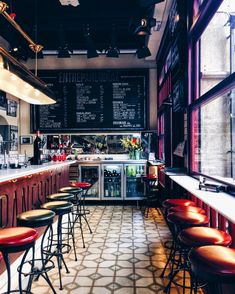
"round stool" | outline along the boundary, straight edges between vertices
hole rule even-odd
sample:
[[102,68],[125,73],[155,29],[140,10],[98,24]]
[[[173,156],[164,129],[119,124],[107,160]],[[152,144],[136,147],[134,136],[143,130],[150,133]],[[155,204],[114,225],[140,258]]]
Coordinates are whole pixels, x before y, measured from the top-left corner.
[[[188,212],[172,212],[167,215],[167,221],[173,225],[172,231],[173,235],[173,244],[167,261],[162,273],[161,272],[161,277],[164,277],[165,272],[168,265],[171,261],[171,268],[169,276],[170,280],[164,291],[167,292],[169,291],[171,287],[171,283],[174,282],[174,278],[179,270],[179,269],[184,268],[185,264],[182,261],[183,252],[182,251],[180,246],[178,242],[178,235],[182,229],[197,226],[205,226],[209,224],[209,219],[206,215],[198,213]],[[178,261],[176,258],[177,254],[178,251],[179,253],[179,257]],[[176,264],[177,269],[175,272],[174,268]],[[183,283],[183,288],[185,292],[185,286]],[[185,282],[185,279],[182,280]]]
[[92,185],[91,183],[85,182],[73,182],[69,185],[72,187],[80,188],[84,190],[88,190]]
[[[52,235],[48,238],[51,239],[51,244],[43,248],[43,253],[47,255],[47,259],[51,259],[54,256],[56,256],[57,260],[59,275],[60,288],[58,289],[63,290],[61,273],[62,263],[63,263],[65,267],[67,273],[69,273],[69,271],[64,259],[63,254],[67,253],[70,251],[71,247],[68,243],[63,243],[62,236],[62,223],[63,215],[70,213],[72,211],[73,205],[72,203],[64,201],[54,201],[52,202],[48,202],[41,205],[41,208],[51,210],[58,216],[57,229],[57,233]],[[56,240],[54,240],[53,236],[55,237],[56,235]],[[62,250],[65,249],[66,247],[66,250]]]
[[186,199],[166,199],[162,204],[163,208],[168,209],[171,207],[176,206],[196,206],[196,205],[193,201]]
[[199,279],[207,283],[210,289],[210,293],[223,293],[221,287],[222,283],[230,283],[235,284],[235,249],[221,246],[204,246],[192,249],[189,253],[189,260],[191,264],[191,268],[195,276],[196,281],[195,284],[195,293],[197,293],[197,283],[198,279]]
[[[34,247],[35,242],[38,236],[38,232],[35,229],[26,227],[14,227],[8,228],[0,229],[0,251],[2,252],[3,258],[5,262],[7,273],[8,280],[7,283],[7,293],[31,293],[22,289],[22,268],[28,253],[30,249]],[[19,286],[19,290],[11,290],[11,276],[9,256],[10,253],[15,253],[25,251],[18,270],[19,274],[18,280]]]
[[[142,176],[142,179],[145,184],[146,189],[145,198],[146,199],[144,199],[146,203],[144,211],[144,216],[148,218],[149,210],[153,205],[151,204],[155,202],[159,203],[158,204],[159,207],[160,205],[160,204],[158,196],[158,177],[155,175],[149,175],[145,176]],[[162,214],[157,206],[157,211],[160,216]]]
[[[188,266],[188,253],[191,248],[194,248],[202,246],[213,245],[225,246],[226,247],[230,245],[232,241],[232,237],[227,233],[223,231],[214,228],[206,227],[190,227],[192,228],[183,229],[180,233],[178,237],[178,239],[184,255],[184,265],[185,263],[184,271],[188,270],[190,274],[191,282],[191,292],[193,291],[194,285],[194,281],[192,273],[190,266]],[[184,278],[185,276],[185,272],[184,273]]]
[[199,207],[193,206],[173,206],[168,209],[168,213],[175,212],[191,212],[195,213],[206,214],[205,210]]
[[[80,228],[83,245],[83,248],[85,248],[85,242],[84,238],[83,231],[82,219],[84,219],[87,225],[90,232],[91,234],[92,232],[89,223],[86,216],[86,211],[84,202],[85,200],[83,190],[82,188],[78,187],[70,186],[72,187],[64,187],[59,190],[60,193],[65,193],[63,192],[75,194],[73,195],[75,196],[75,200],[73,202],[75,208],[73,212],[74,218],[74,226],[79,220],[79,228]],[[80,185],[80,181],[75,183],[79,183]],[[87,183],[90,185],[92,184]]]
[[227,233],[223,231],[214,228],[206,227],[190,227],[192,228],[183,229],[180,233],[178,237],[179,240],[182,245],[191,248],[209,245],[213,245],[228,246],[231,244],[232,240],[231,236]]
[[167,216],[167,220],[175,225],[178,229],[178,231],[184,228],[195,226],[205,226],[209,224],[209,219],[206,215],[198,213],[196,213],[188,211],[184,212],[173,212],[168,214]]
[[73,182],[69,185],[72,187],[81,188],[83,190],[82,197],[82,204],[83,212],[86,216],[86,214],[90,214],[90,210],[86,209],[85,206],[85,199],[89,189],[92,187],[92,184],[88,182]]
[[47,196],[47,200],[54,201],[71,201],[71,202],[73,201],[75,197],[74,198],[74,194],[70,193],[60,192],[62,193],[58,193],[50,194]]
[[[68,201],[73,203],[75,196],[71,193],[55,193],[47,196],[47,200],[50,201]],[[67,224],[68,225],[66,229],[67,229],[68,239],[69,241],[69,235],[71,235],[73,244],[73,248],[75,259],[75,261],[77,261],[76,244],[75,246],[74,222],[70,217],[70,214],[68,214],[68,222],[63,222],[63,225]]]
[[[32,260],[24,262],[26,264],[30,264],[31,268],[31,272],[24,273],[25,276],[30,275],[30,281],[28,284],[27,291],[31,291],[32,282],[35,275],[37,279],[42,276],[55,294],[56,292],[48,276],[47,272],[54,268],[54,263],[50,260],[45,260],[43,254],[43,248],[46,235],[48,230],[52,230],[52,225],[55,214],[53,211],[44,209],[36,209],[34,210],[30,210],[22,213],[17,216],[17,225],[20,226],[35,228],[46,226],[42,239],[41,243],[40,258],[35,259],[35,250],[33,247]],[[41,267],[35,267],[35,262],[41,263]]]
[[72,193],[72,194],[76,195],[83,192],[84,191],[80,188],[75,187],[71,187],[67,186],[69,187],[64,187],[59,189],[59,192],[62,193]]

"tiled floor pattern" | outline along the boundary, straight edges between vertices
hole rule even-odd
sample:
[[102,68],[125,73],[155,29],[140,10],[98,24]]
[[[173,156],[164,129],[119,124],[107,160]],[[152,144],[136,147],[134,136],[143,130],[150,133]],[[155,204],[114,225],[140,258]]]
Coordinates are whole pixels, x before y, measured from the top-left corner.
[[[134,206],[95,206],[90,208],[89,222],[94,234],[90,234],[86,227],[84,235],[86,244],[86,248],[82,247],[80,232],[78,227],[76,234],[76,240],[78,257],[78,261],[74,261],[74,253],[72,252],[66,255],[66,262],[71,272],[67,274],[62,269],[64,290],[58,290],[58,269],[53,269],[50,273],[50,277],[57,292],[62,294],[66,293],[73,294],[104,294],[108,293],[121,294],[140,294],[163,293],[163,289],[167,282],[166,278],[163,279],[159,278],[160,273],[166,262],[166,251],[163,245],[164,241],[170,238],[169,231],[162,217],[153,208],[148,218],[144,218],[140,210]],[[53,293],[41,277],[39,281],[34,283],[32,292],[42,294]],[[181,288],[173,287],[170,293],[182,293]]]

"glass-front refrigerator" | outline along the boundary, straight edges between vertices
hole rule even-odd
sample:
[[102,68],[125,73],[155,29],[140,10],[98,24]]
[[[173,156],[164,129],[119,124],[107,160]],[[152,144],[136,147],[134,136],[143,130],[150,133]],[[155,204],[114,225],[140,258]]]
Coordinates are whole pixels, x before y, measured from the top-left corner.
[[79,181],[84,182],[88,182],[92,184],[92,186],[88,191],[86,195],[86,199],[99,199],[100,197],[100,165],[95,165],[79,164]]
[[125,164],[124,167],[124,197],[125,199],[134,200],[142,199],[144,195],[144,184],[142,178],[146,173],[146,168],[145,164]]
[[123,192],[122,194],[123,188],[123,165],[121,164],[103,164],[102,167],[102,176],[103,174],[102,181],[102,199],[109,200],[107,199],[114,200],[123,199]]

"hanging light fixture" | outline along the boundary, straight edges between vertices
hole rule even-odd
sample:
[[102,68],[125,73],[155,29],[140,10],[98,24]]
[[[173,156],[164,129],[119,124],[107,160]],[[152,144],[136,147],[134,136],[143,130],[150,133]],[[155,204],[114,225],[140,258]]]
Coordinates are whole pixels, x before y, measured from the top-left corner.
[[[43,105],[44,104],[51,104],[56,103],[55,97],[52,92],[43,81],[42,81],[18,61],[14,58],[6,51],[0,47],[0,90],[1,90],[27,102],[33,104]],[[29,46],[34,53],[36,54],[42,50],[43,46],[35,43],[23,30],[6,11],[8,7],[5,2],[0,1],[0,12],[13,27],[29,42]]]
[[96,49],[93,41],[92,38],[89,25],[88,24],[84,32],[84,36],[86,40],[87,46],[87,57],[88,59],[93,58],[99,57],[99,55]]
[[0,47],[0,90],[10,94],[31,104],[36,104],[40,105],[56,103],[55,98],[52,92],[43,81],[38,78],[24,66],[20,62],[15,59],[6,51]]
[[106,56],[109,57],[114,58],[118,58],[119,56],[120,51],[118,47],[117,48],[116,35],[116,29],[115,25],[113,25],[111,37],[111,42],[108,49],[106,51]]
[[136,54],[139,59],[149,57],[147,56],[151,56],[151,53],[148,47],[144,45],[145,46],[141,46],[143,47],[137,49],[136,52]]

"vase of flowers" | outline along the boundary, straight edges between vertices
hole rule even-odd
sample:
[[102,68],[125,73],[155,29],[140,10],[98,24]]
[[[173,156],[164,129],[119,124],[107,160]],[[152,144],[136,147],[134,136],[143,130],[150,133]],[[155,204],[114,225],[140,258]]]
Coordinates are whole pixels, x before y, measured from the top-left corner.
[[124,148],[129,151],[129,155],[130,159],[140,159],[142,149],[141,145],[140,140],[139,138],[131,137],[133,138],[127,137],[122,139],[121,138],[121,143]]

